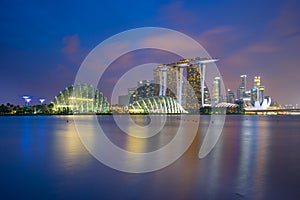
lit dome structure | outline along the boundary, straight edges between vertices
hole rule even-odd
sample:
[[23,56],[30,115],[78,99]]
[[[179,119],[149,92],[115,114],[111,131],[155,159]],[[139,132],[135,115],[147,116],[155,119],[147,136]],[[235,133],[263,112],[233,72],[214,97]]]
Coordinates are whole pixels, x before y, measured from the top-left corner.
[[218,104],[214,107],[219,108],[235,108],[239,106],[236,104],[230,103],[222,102]]
[[102,93],[97,89],[92,86],[91,86],[84,84],[79,84],[77,85],[73,85],[60,92],[60,94],[59,95],[55,97],[54,101],[52,103],[54,112],[61,113],[107,113],[109,110],[109,105],[106,99],[107,98],[104,98]]
[[176,100],[170,97],[164,96],[154,96],[156,97],[151,97],[142,99],[134,102],[129,106],[129,112],[132,113],[154,113],[171,114],[175,114],[186,113],[188,112],[184,109],[182,107]]

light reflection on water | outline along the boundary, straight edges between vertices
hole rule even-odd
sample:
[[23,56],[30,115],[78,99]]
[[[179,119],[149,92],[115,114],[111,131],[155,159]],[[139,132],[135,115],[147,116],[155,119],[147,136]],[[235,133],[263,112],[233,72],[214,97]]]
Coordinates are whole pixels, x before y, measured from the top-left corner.
[[[298,184],[300,180],[300,163],[298,153],[300,144],[299,135],[299,124],[300,116],[227,116],[222,136],[214,149],[206,158],[198,160],[198,153],[210,119],[209,116],[201,116],[199,131],[193,143],[186,153],[180,159],[170,166],[156,172],[143,174],[130,174],[119,172],[109,168],[95,160],[86,150],[78,137],[72,116],[48,117],[43,116],[39,117],[0,117],[0,141],[1,169],[0,174],[2,178],[1,187],[2,197],[24,199],[40,198],[38,199],[53,198],[67,199],[73,198],[134,199],[232,199],[298,199],[299,195]],[[111,140],[120,147],[133,152],[145,152],[157,150],[170,142],[179,126],[178,116],[169,116],[163,130],[158,134],[148,139],[133,138],[123,133],[114,123],[111,116],[99,116],[99,122]],[[146,164],[145,160],[127,160],[129,166]],[[76,116],[86,120],[86,132],[94,130],[88,122],[88,116]],[[147,118],[137,118],[139,125],[150,123]],[[134,127],[128,127],[128,131],[135,131]]]

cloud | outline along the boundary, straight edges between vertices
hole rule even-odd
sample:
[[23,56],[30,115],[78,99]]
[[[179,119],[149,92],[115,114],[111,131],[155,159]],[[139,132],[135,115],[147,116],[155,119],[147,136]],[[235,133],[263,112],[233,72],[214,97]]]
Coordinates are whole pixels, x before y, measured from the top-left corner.
[[62,52],[66,54],[71,56],[72,55],[77,54],[79,52],[80,44],[79,39],[77,35],[72,35],[70,36],[65,36],[62,40],[63,44],[66,45],[62,48]]
[[195,40],[187,35],[176,32],[170,31],[159,31],[157,32],[152,34],[145,38],[139,42],[141,46],[144,46],[154,48],[158,48],[161,50],[171,52],[175,54],[179,55],[185,58],[199,57],[210,57],[204,49],[200,48],[199,43]]
[[207,49],[214,54],[220,54],[227,51],[226,50],[231,44],[241,38],[240,33],[236,32],[236,28],[232,26],[218,26],[220,27],[215,27],[211,29],[205,31],[196,36],[197,41],[205,48]]
[[271,35],[269,36],[282,37],[288,37],[292,36],[296,34],[300,35],[300,29],[299,25],[300,23],[299,12],[299,7],[293,2],[289,3],[287,3],[282,7],[278,16],[272,21],[268,27],[268,28],[273,30],[273,32],[269,34]]
[[219,27],[218,27],[205,31],[202,33],[201,33],[200,37],[205,37],[203,38],[211,37],[219,35],[221,35],[225,34],[234,30],[235,28],[231,26],[221,26]]
[[279,47],[275,45],[265,44],[258,43],[256,44],[251,45],[245,49],[245,53],[272,53],[277,52],[281,49]]
[[177,28],[183,28],[181,27],[190,28],[190,25],[195,24],[198,20],[198,16],[197,14],[192,12],[190,9],[186,9],[182,1],[176,1],[162,7],[159,12],[160,12],[160,18],[162,21],[166,21],[169,24],[176,25]]
[[67,58],[69,60],[74,64],[79,64],[82,62],[83,58],[83,51],[80,46],[80,40],[77,34],[63,37],[62,42],[64,46],[63,47],[61,50],[62,52]]

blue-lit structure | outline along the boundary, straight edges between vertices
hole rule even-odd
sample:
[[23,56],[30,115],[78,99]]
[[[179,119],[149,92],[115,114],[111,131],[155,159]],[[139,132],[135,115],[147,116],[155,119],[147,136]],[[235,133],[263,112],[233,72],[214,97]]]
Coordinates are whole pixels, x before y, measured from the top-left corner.
[[25,95],[21,97],[23,98],[21,99],[24,99],[24,103],[25,101],[24,106],[27,107],[29,106],[32,99],[30,96]]

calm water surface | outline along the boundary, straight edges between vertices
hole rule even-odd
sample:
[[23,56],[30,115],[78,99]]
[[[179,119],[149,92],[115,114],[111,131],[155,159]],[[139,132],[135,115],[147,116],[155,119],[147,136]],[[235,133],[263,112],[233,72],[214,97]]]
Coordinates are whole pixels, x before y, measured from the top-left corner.
[[[158,171],[142,174],[134,174],[119,172],[104,165],[91,156],[82,144],[77,133],[72,116],[25,116],[23,117],[0,117],[0,167],[0,199],[300,199],[300,116],[227,116],[222,135],[215,148],[206,158],[199,160],[197,156],[207,127],[210,122],[210,116],[201,116],[199,131],[192,145],[182,157],[171,165]],[[127,150],[135,152],[146,152],[158,149],[167,144],[174,136],[179,125],[179,116],[169,116],[163,130],[155,136],[147,140],[135,139],[124,134],[115,124],[112,116],[99,116],[98,120],[109,138],[117,145]],[[144,116],[135,116],[136,123],[147,124],[149,120]],[[136,162],[129,160],[126,164],[134,166]],[[87,126],[89,126],[89,117],[85,115]],[[127,127],[131,131],[135,131],[135,128]]]

